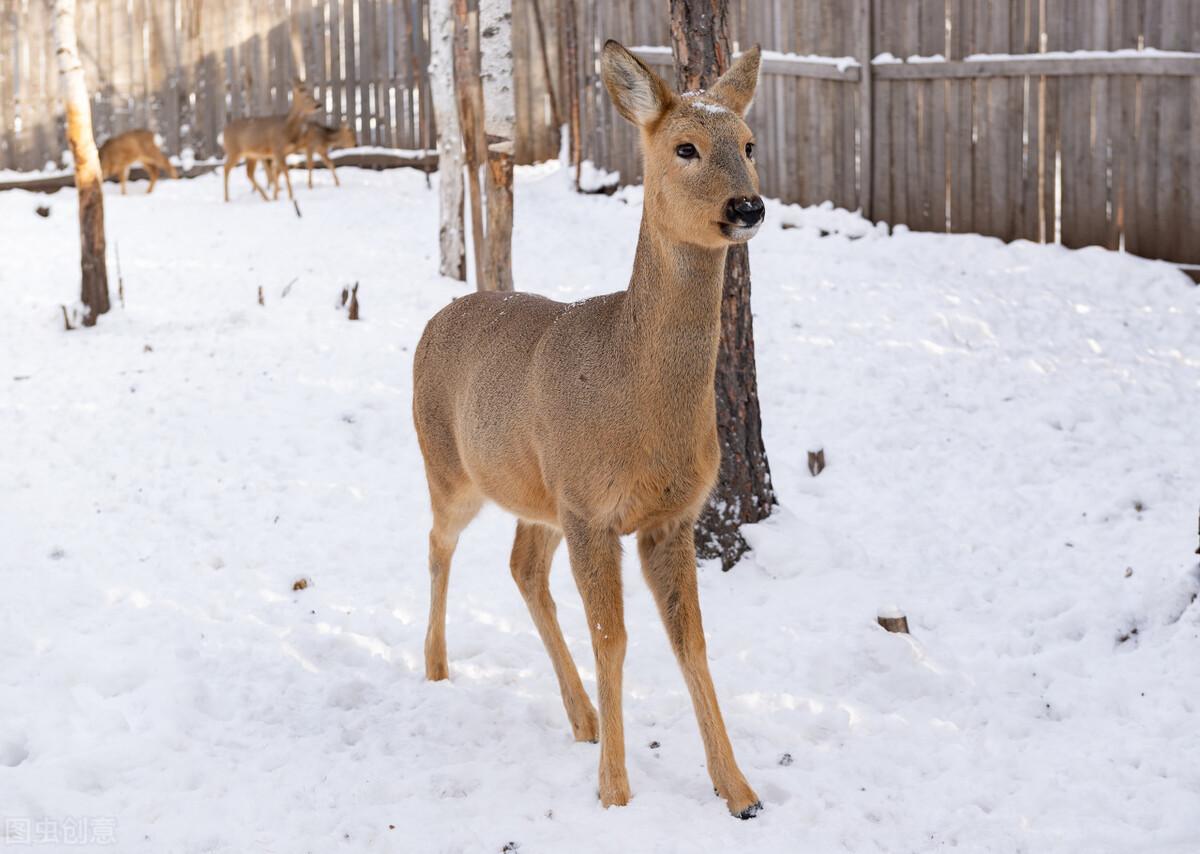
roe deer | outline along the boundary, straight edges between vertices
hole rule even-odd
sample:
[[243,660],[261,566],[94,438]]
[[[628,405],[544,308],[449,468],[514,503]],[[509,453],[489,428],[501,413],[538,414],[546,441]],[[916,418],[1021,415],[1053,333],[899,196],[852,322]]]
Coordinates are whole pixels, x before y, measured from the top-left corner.
[[[296,142],[288,147],[286,153],[290,154],[302,149],[306,150],[306,163],[308,174],[308,187],[312,189],[313,153],[317,153],[332,173],[336,186],[340,186],[335,167],[329,156],[330,149],[354,147],[357,143],[353,129],[343,123],[331,127],[317,122],[307,121],[304,125]],[[279,172],[274,160],[269,160],[264,163],[270,181],[278,194],[278,182]],[[253,173],[253,168],[248,161],[247,170]]]
[[313,187],[312,177],[313,173],[313,153],[317,153],[331,172],[336,186],[341,186],[333,163],[329,156],[330,149],[354,147],[357,143],[353,129],[343,123],[332,127],[314,122],[307,122],[295,150],[303,148],[306,152],[306,161],[309,189]]
[[[229,173],[244,157],[247,162],[247,174],[255,190],[267,201],[267,195],[257,182],[254,174],[256,161],[270,159],[285,164],[285,152],[299,137],[305,119],[318,111],[321,107],[297,79],[292,85],[292,102],[287,114],[236,119],[225,125],[222,142],[226,155],[224,166],[224,185],[225,201],[229,202]],[[290,199],[294,198],[289,175],[285,168],[284,173]],[[275,198],[278,198],[278,185],[275,184]]]
[[160,140],[150,130],[136,129],[122,133],[107,140],[99,149],[99,156],[103,178],[118,177],[122,194],[126,194],[126,184],[131,166],[135,163],[141,163],[148,173],[150,181],[146,194],[153,192],[160,168],[174,179],[178,176],[175,168],[159,148]]
[[[626,290],[568,305],[523,293],[478,292],[456,300],[430,319],[414,355],[413,413],[431,498],[433,524],[429,539],[431,606],[425,645],[426,678],[448,678],[445,638],[446,594],[450,564],[460,533],[488,498],[519,517],[509,566],[551,659],[575,739],[600,742],[599,795],[603,806],[626,804],[630,796],[624,756],[621,673],[627,644],[623,618],[620,535],[636,532],[641,563],[694,705],[713,785],[735,817],[750,818],[762,805],[737,766],[711,682],[698,598],[693,525],[716,479],[719,461],[714,388],[725,260],[728,246],[751,239],[765,216],[753,156],[753,135],[743,120],[757,85],[761,51],[747,50],[708,92],[677,95],[645,65],[614,41],[605,43],[601,77],[618,111],[639,128],[644,161],[644,208],[632,274]],[[599,722],[562,636],[548,582],[552,554],[564,537],[588,624],[596,663]]]

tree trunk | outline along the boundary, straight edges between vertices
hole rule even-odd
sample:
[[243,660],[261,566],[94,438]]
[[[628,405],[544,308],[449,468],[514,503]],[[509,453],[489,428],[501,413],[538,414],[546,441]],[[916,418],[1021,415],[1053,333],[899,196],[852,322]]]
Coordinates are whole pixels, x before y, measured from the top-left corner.
[[443,0],[430,5],[430,55],[429,76],[438,137],[440,212],[439,224],[440,274],[463,282],[466,278],[464,215],[463,146],[454,86],[454,42],[455,20],[449,0]]
[[487,157],[486,142],[482,129],[483,98],[478,63],[478,13],[469,10],[467,0],[455,0],[454,77],[471,209],[473,250],[476,286],[478,290],[487,290],[490,269],[484,262],[486,242],[483,221],[483,206],[480,183],[480,170]]
[[491,289],[505,291],[513,290],[511,262],[513,202],[513,170],[515,107],[513,80],[512,21],[512,0],[479,0],[480,68],[483,83],[484,125],[488,145],[486,181],[487,230],[485,263],[488,268],[487,282]]
[[[769,516],[776,502],[761,433],[761,421],[757,389],[751,306],[749,257],[746,245],[737,245],[728,250],[722,299],[721,335],[715,382],[718,436],[722,455],[718,482],[698,521],[695,532],[697,552],[701,558],[720,558],[723,569],[730,570],[749,548],[739,530],[741,525],[756,522]],[[676,83],[680,91],[694,91],[711,87],[732,62],[726,0],[670,0],[672,45],[675,61]]]
[[532,0],[532,6],[539,45],[539,50],[542,62],[543,74],[546,82],[548,98],[550,102],[551,116],[556,132],[561,129],[561,116],[558,105],[545,35],[545,28],[539,0]]
[[75,26],[76,7],[75,0],[54,0],[52,5],[54,38],[65,108],[67,136],[74,160],[80,224],[82,285],[81,300],[85,307],[84,326],[95,326],[98,316],[110,310],[107,278],[102,185],[99,158],[93,135],[89,100],[83,68],[79,58]]
[[579,190],[581,175],[581,116],[578,75],[578,44],[576,22],[576,8],[574,0],[559,0],[557,8],[562,45],[560,53],[564,63],[564,83],[560,90],[568,92],[569,104],[568,114],[571,162],[575,173],[575,190]]

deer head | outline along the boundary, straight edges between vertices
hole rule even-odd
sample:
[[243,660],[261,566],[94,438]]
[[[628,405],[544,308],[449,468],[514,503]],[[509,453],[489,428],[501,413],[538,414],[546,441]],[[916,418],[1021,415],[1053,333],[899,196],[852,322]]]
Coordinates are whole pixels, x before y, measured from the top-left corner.
[[743,119],[754,97],[762,53],[757,45],[740,56],[710,90],[679,95],[643,63],[615,41],[608,40],[602,53],[602,77],[617,110],[640,129],[644,160],[645,218],[675,241],[717,249],[752,238],[765,216],[754,159],[754,135]]
[[318,112],[322,108],[299,78],[295,78],[292,84],[292,103],[291,112],[298,117],[306,118]]

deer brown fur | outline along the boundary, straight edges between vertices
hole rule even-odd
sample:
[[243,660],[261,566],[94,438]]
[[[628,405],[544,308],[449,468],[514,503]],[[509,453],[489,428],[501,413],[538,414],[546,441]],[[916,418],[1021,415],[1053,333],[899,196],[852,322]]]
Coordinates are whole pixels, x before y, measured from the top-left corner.
[[122,194],[126,194],[126,184],[131,166],[135,163],[141,163],[149,175],[147,194],[152,192],[157,181],[160,169],[174,179],[178,177],[177,171],[160,149],[153,133],[145,129],[134,129],[109,138],[98,150],[104,179],[115,177],[119,179]]
[[[519,517],[509,565],[551,659],[575,739],[600,741],[599,795],[603,806],[626,804],[630,796],[624,756],[621,686],[626,637],[623,619],[620,536],[636,532],[643,573],[658,606],[694,705],[713,785],[734,815],[749,818],[762,806],[734,760],[710,676],[698,598],[693,525],[717,477],[719,458],[713,390],[726,248],[752,237],[763,217],[749,129],[742,119],[756,88],[760,58],[757,47],[742,56],[709,92],[679,95],[619,44],[609,41],[602,52],[602,77],[619,112],[639,127],[645,163],[644,207],[633,270],[627,290],[569,304],[521,293],[479,292],[454,301],[429,321],[414,357],[414,418],[430,491],[433,521],[430,539],[431,608],[425,648],[426,678],[448,678],[444,625],[449,563],[460,533],[488,498]],[[564,537],[583,604],[595,654],[600,714],[597,718],[559,628],[547,580],[552,554]]]
[[[224,165],[224,201],[229,202],[229,174],[242,159],[246,159],[248,176],[255,190],[267,201],[267,195],[255,178],[255,165],[258,160],[272,160],[283,164],[289,146],[295,146],[306,118],[316,113],[320,106],[298,80],[293,83],[291,105],[287,114],[236,119],[225,125],[222,143],[226,153]],[[287,184],[289,200],[294,198],[289,173],[285,168],[283,172]],[[275,198],[278,198],[278,184],[275,183]]]

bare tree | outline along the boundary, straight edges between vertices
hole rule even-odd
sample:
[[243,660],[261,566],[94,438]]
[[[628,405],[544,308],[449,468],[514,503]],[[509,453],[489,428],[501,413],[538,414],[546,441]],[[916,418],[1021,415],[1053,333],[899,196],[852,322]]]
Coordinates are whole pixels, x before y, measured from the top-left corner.
[[512,20],[512,0],[479,0],[480,60],[484,105],[484,128],[487,138],[486,206],[487,224],[485,264],[488,268],[487,282],[490,289],[505,291],[513,290],[511,256],[513,209],[513,169],[515,114],[515,101],[513,81]]
[[98,316],[110,310],[107,278],[101,170],[91,122],[90,106],[84,71],[79,57],[75,26],[76,0],[52,0],[54,38],[65,110],[67,137],[74,161],[80,225],[82,286],[81,299],[86,311],[82,321],[85,326],[95,325]]
[[[776,503],[761,431],[750,297],[750,272],[747,246],[743,244],[728,249],[722,300],[722,328],[715,382],[718,433],[722,456],[718,483],[697,523],[695,534],[697,552],[700,557],[719,558],[728,571],[748,549],[739,527],[768,517]],[[677,85],[680,91],[694,91],[710,87],[729,66],[732,56],[729,36],[727,0],[670,0],[671,30]]]
[[439,227],[440,269],[441,275],[460,280],[466,280],[464,218],[463,145],[455,93],[453,68],[455,20],[449,0],[435,0],[430,7],[430,57],[429,74],[436,125],[438,130],[438,160],[440,205]]

